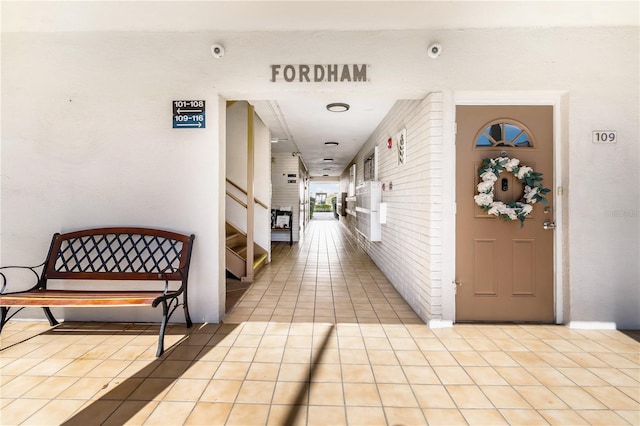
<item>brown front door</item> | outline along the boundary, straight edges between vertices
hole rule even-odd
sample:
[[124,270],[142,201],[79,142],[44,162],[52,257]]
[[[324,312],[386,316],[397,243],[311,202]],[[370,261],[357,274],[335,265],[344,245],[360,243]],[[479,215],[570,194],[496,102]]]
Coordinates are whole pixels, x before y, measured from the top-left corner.
[[[537,322],[554,322],[553,229],[553,217],[553,191],[545,195],[549,205],[538,202],[532,204],[533,210],[525,217],[522,227],[519,220],[506,221],[491,214],[475,203],[474,196],[478,194],[477,186],[482,180],[477,173],[485,158],[514,158],[520,161],[520,166],[527,166],[542,174],[544,188],[553,188],[553,108],[549,106],[457,106],[456,111],[457,128],[456,147],[457,154],[456,213],[456,321]],[[500,172],[493,186],[493,199],[506,204],[523,199],[524,187],[514,174],[506,171]]]

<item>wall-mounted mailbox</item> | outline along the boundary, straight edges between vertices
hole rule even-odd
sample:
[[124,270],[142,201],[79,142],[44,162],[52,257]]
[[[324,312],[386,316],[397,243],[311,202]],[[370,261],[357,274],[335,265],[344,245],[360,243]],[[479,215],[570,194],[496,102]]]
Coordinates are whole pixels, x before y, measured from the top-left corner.
[[382,201],[379,205],[379,212],[380,212],[379,216],[379,220],[380,224],[386,224],[387,218],[387,203],[382,203]]
[[380,212],[379,208],[382,196],[381,181],[366,181],[356,188],[356,231],[362,235],[370,241],[381,241],[381,233]]

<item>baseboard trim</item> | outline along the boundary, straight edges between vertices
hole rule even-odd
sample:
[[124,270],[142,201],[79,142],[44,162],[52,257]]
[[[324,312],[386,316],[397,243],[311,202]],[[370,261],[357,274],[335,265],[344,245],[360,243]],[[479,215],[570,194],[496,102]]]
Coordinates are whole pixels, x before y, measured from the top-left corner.
[[445,320],[429,320],[428,325],[429,328],[449,328],[453,327],[453,321]]
[[609,322],[587,321],[572,321],[567,325],[570,329],[593,330],[616,330],[616,322]]

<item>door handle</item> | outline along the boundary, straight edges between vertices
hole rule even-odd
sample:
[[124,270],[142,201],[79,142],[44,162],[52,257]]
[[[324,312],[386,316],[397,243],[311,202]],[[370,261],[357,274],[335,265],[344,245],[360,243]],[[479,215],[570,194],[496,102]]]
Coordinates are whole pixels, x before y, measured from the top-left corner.
[[555,222],[548,222],[548,221],[543,223],[543,229],[548,230],[554,230],[558,227],[557,226]]

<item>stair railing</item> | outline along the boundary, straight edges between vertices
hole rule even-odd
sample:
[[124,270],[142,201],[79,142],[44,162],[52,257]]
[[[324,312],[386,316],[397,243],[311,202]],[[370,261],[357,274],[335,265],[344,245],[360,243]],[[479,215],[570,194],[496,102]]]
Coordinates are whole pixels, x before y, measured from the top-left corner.
[[[227,178],[226,177],[226,182],[232,187],[236,189],[236,194],[228,189],[226,191],[226,195],[238,205],[242,207],[245,211],[246,217],[246,230],[245,228],[247,242],[246,259],[247,257],[245,275],[242,279],[242,281],[251,282],[253,281],[253,272],[254,244],[255,240],[254,235],[254,221],[255,211],[254,207],[256,204],[269,211],[269,206],[265,203],[253,196],[253,203],[249,205],[248,201],[250,198],[247,190],[243,189],[241,186]],[[243,200],[241,196],[235,195],[239,193],[245,196],[245,200]],[[235,226],[239,226],[236,222]]]
[[[234,194],[227,190],[226,193],[228,196],[241,205],[245,208],[247,208],[247,203],[234,195]],[[246,196],[248,192],[234,182],[227,178],[226,182],[237,189],[241,192]],[[259,205],[265,208],[265,209],[269,209],[269,206],[265,203],[254,197],[254,202]]]

